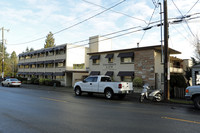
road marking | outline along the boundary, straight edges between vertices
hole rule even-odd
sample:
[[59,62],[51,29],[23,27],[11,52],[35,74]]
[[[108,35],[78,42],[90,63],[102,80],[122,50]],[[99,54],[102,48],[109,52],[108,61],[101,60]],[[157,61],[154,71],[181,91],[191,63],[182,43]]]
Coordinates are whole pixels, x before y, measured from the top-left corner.
[[49,98],[43,97],[39,97],[42,99],[50,100],[51,101],[62,102],[66,103],[67,101],[56,99]]
[[175,118],[167,117],[161,117],[162,119],[166,119],[178,121],[191,123],[198,124],[200,124],[200,122],[188,120]]

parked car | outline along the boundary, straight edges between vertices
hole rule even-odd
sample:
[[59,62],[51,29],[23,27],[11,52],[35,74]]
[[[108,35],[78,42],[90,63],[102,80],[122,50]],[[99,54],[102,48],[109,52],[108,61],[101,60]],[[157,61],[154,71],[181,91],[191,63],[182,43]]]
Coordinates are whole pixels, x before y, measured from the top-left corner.
[[74,86],[75,95],[79,96],[84,92],[89,93],[87,94],[92,95],[94,93],[101,93],[106,95],[104,96],[108,99],[112,99],[113,96],[116,95],[121,99],[123,98],[128,94],[133,92],[132,82],[111,82],[111,78],[108,76],[99,75],[95,76],[90,76],[85,79],[82,81],[76,82]]
[[1,82],[2,86],[16,86],[20,87],[21,85],[21,81],[17,80],[19,79],[13,78],[7,78],[9,79],[5,79],[3,82],[2,80],[2,84]]
[[187,100],[192,100],[194,102],[194,106],[198,109],[200,109],[200,86],[190,86],[186,88],[186,92],[185,97]]

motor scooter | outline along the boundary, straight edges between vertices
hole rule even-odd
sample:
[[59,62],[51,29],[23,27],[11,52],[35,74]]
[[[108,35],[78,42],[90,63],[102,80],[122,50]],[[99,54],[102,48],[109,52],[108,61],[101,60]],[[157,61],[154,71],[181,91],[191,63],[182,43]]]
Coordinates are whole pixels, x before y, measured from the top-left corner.
[[145,84],[143,87],[143,89],[141,93],[139,101],[142,102],[145,100],[143,99],[148,99],[148,100],[160,102],[162,99],[162,94],[163,94],[161,90],[158,89],[151,92],[148,92],[149,88],[150,89],[148,85],[149,84]]

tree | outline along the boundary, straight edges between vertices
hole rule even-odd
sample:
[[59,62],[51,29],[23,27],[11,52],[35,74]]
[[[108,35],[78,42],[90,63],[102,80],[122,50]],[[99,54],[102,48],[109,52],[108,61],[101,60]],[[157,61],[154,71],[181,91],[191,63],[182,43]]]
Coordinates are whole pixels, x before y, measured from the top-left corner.
[[55,46],[54,42],[55,44],[55,40],[52,33],[50,31],[49,33],[46,37],[45,44],[44,43],[44,48],[53,47]]
[[10,61],[11,61],[12,69],[12,76],[16,77],[14,76],[16,76],[17,68],[17,62],[18,64],[17,56],[15,51],[14,50],[11,54]]

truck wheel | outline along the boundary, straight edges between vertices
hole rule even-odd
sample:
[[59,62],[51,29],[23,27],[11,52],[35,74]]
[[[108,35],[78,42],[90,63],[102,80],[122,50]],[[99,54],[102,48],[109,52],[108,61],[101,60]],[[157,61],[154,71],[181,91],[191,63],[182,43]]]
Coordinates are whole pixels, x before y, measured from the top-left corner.
[[120,99],[124,99],[126,96],[126,94],[119,94],[118,97]]
[[113,95],[113,91],[111,89],[107,89],[105,92],[105,95],[106,99],[112,99]]
[[75,95],[77,96],[81,96],[82,92],[80,87],[76,87],[75,90]]
[[200,96],[196,96],[198,97],[195,97],[194,102],[194,104],[195,108],[200,109]]
[[4,86],[3,82],[2,85],[3,86]]

